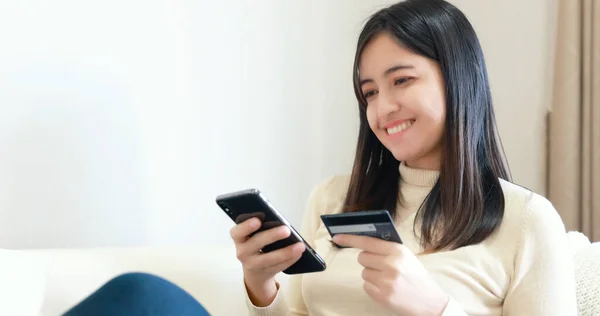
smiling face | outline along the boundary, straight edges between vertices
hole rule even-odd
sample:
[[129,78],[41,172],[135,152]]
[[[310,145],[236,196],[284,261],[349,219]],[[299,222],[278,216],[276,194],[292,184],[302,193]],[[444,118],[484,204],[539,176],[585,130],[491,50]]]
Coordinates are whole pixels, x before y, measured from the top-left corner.
[[403,47],[394,36],[388,33],[382,33],[375,36],[365,47],[360,57],[359,73],[360,73],[361,90],[367,102],[366,114],[369,126],[379,140],[393,155],[398,161],[403,161],[409,166],[414,168],[440,170],[442,143],[446,114],[445,85],[439,66],[435,61],[414,53]]

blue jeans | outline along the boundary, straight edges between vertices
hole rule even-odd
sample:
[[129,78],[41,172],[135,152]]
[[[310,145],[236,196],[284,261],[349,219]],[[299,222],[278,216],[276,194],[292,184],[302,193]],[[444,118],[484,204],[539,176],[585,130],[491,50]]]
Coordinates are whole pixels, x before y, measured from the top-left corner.
[[160,277],[145,273],[128,273],[116,277],[108,282],[63,315],[66,316],[172,316],[210,316],[202,305],[195,300],[192,296],[176,285]]

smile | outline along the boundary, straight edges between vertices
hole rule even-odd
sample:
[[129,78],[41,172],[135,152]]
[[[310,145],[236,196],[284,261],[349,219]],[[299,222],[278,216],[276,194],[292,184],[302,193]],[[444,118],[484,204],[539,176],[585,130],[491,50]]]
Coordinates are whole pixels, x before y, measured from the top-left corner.
[[416,120],[407,120],[397,125],[390,127],[386,129],[388,135],[392,135],[400,133],[406,130],[412,126],[415,121]]

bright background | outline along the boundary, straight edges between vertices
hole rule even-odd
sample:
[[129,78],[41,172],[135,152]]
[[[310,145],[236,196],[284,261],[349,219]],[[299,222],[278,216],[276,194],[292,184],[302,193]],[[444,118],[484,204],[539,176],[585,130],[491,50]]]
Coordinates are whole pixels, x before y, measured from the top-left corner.
[[[93,1],[59,0],[52,1],[3,0],[0,6],[0,248],[78,247],[206,243],[229,243],[228,231],[232,224],[214,203],[215,195],[252,186],[261,189],[292,223],[299,226],[309,191],[318,182],[329,175],[348,172],[353,158],[358,118],[351,83],[351,68],[357,34],[369,13],[392,1],[336,0],[230,0],[226,1],[188,0],[115,0]],[[545,116],[551,89],[553,31],[555,22],[555,0],[456,1],[451,1],[463,9],[475,26],[486,52],[501,133],[516,182],[543,194],[545,178]]]

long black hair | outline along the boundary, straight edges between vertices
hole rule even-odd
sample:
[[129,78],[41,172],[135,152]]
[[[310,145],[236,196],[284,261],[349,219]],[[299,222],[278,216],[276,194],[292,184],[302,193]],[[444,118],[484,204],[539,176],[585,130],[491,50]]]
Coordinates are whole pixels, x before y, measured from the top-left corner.
[[421,223],[421,244],[427,252],[448,249],[454,249],[483,241],[499,227],[503,219],[505,201],[499,179],[510,180],[510,174],[497,129],[486,67],[481,46],[472,25],[459,9],[444,0],[406,0],[376,12],[366,23],[359,37],[354,65],[354,91],[359,102],[360,127],[355,159],[344,208],[346,212],[362,209],[386,209],[395,216],[397,203],[401,201],[399,163],[377,138],[369,127],[366,115],[366,101],[360,88],[359,62],[362,51],[374,36],[383,32],[393,35],[404,47],[415,53],[438,62],[445,83],[446,107],[446,120],[444,130],[440,177],[418,211],[417,218]]

